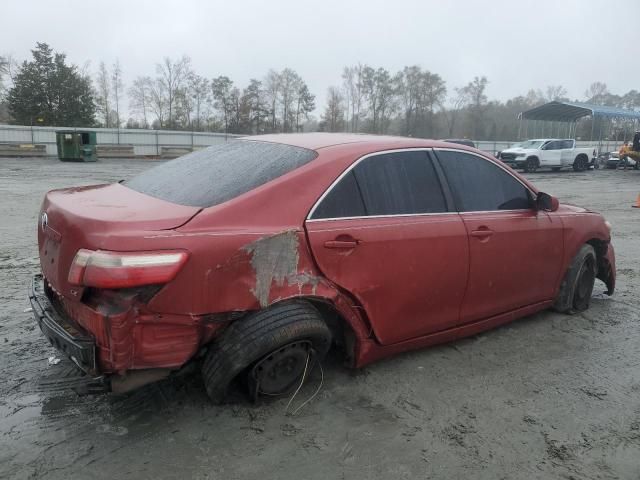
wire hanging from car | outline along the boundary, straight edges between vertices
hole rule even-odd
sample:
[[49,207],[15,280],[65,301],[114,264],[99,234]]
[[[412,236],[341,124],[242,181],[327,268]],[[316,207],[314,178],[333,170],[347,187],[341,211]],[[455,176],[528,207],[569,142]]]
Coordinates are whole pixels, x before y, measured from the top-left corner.
[[321,376],[320,384],[314,393],[306,400],[294,410],[290,413],[289,410],[291,404],[299,392],[303,385],[307,375],[310,356],[311,356],[311,352],[308,352],[302,377],[300,383],[290,399],[289,400],[285,409],[285,415],[290,416],[294,416],[306,405],[317,396],[323,386],[324,376],[322,365],[318,362],[320,368]]

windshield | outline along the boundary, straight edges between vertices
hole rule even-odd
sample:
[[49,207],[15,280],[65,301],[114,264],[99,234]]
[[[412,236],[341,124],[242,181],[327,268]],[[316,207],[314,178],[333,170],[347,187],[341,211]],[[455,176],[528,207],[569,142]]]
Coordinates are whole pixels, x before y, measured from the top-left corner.
[[540,147],[544,142],[545,141],[535,140],[527,140],[529,141],[520,142],[513,145],[509,148],[537,149],[540,148]]
[[128,187],[139,192],[170,202],[182,205],[198,207],[209,207],[225,202],[283,175],[313,160],[317,156],[315,151],[283,144],[244,140],[234,140],[186,155],[146,171],[124,183]]

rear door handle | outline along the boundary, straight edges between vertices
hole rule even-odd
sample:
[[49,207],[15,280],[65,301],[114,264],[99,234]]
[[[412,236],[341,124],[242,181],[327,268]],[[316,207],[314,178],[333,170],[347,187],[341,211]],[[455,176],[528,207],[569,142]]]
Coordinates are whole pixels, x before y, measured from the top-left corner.
[[324,248],[340,249],[344,249],[355,248],[360,243],[356,240],[332,240],[324,242]]

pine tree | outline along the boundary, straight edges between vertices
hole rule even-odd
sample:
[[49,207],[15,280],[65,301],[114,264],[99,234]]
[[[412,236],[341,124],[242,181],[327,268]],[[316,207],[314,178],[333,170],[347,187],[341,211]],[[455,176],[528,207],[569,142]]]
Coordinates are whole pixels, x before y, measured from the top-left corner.
[[64,126],[93,126],[95,121],[95,106],[90,79],[79,72],[76,66],[65,64],[66,55],[54,52],[46,43],[37,43],[36,48],[32,50],[33,60],[23,62],[15,78],[13,86],[7,96],[10,111],[15,123],[26,125],[34,124]]

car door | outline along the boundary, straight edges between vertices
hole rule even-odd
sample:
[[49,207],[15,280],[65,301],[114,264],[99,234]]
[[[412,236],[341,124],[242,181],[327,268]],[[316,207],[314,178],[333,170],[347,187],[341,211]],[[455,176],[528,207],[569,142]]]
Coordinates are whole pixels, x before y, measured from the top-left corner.
[[574,140],[563,140],[562,143],[561,157],[563,165],[572,165],[575,159],[574,143],[575,144]]
[[466,230],[461,218],[446,201],[437,172],[427,151],[414,149],[369,155],[355,162],[324,194],[310,213],[306,225],[310,245],[318,266],[325,276],[354,297],[362,305],[379,343],[390,344],[446,329],[456,325],[467,279],[468,263],[468,243]]
[[562,145],[562,141],[551,141],[542,147],[541,158],[540,166],[556,166],[561,164]]
[[553,298],[555,285],[561,268],[563,249],[563,230],[560,218],[534,208],[533,194],[520,180],[505,169],[485,157],[467,152],[452,150],[437,150],[436,155],[445,174],[469,236],[469,253],[470,257],[468,286],[461,308],[460,323],[467,323],[514,310],[521,307]]

